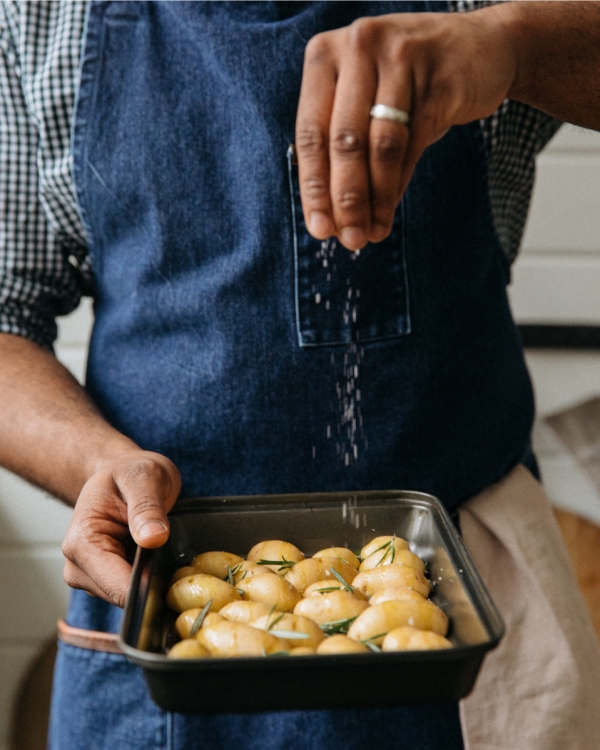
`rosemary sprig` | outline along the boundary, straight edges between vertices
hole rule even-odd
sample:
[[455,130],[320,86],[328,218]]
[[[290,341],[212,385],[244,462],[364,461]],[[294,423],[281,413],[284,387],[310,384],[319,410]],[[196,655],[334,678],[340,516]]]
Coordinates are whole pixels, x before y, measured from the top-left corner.
[[340,587],[336,586],[329,586],[331,587],[326,587],[314,590],[320,593],[327,593],[340,590]]
[[328,568],[333,575],[343,586],[346,590],[352,593],[353,589],[337,571],[332,567]]
[[349,618],[320,624],[320,627],[327,636],[338,634],[347,634],[349,628],[352,623],[357,617],[357,616]]
[[386,635],[388,633],[382,633],[371,637],[372,638],[361,640],[360,642],[372,651],[377,653],[381,652],[381,647],[375,644],[374,641],[381,637]]
[[290,640],[299,640],[306,639],[310,638],[310,634],[303,632],[294,631],[288,630],[275,630],[269,629],[271,634],[279,638]]
[[376,549],[372,554],[373,555],[377,553],[378,551],[385,550],[382,556],[377,565],[381,565],[388,555],[391,553],[391,563],[393,563],[395,559],[396,553],[396,549],[394,544],[395,538],[395,534],[390,541],[385,543]]
[[213,599],[209,599],[195,620],[190,631],[190,637],[194,637],[201,627],[205,618],[209,611],[213,603]]
[[267,621],[268,622],[267,631],[270,631],[273,626],[275,625],[283,618],[284,614],[283,612],[271,622],[270,619],[273,614],[275,611],[276,605],[273,605],[269,613]]
[[278,566],[279,571],[287,569],[293,567],[296,563],[293,561],[287,560],[283,557],[279,560],[269,560],[261,559],[257,561],[257,565],[273,565]]
[[237,573],[243,563],[239,563],[232,568],[229,566],[227,566],[227,574],[224,580],[230,583],[230,585],[234,586],[234,577]]

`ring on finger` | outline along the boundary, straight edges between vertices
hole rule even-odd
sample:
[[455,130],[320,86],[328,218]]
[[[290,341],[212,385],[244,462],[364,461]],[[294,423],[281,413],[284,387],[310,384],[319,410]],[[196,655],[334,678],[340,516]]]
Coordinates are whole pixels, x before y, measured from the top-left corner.
[[408,125],[410,121],[409,113],[404,110],[393,107],[383,104],[375,104],[370,111],[371,118],[382,120],[387,120],[404,125]]

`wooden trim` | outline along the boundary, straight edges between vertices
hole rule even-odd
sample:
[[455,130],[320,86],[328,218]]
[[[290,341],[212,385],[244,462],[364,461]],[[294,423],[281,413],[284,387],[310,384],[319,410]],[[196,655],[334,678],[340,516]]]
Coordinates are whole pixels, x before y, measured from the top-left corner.
[[118,643],[118,635],[99,631],[94,631],[70,626],[61,617],[57,624],[57,632],[59,640],[69,645],[92,650],[118,654],[122,654],[123,652]]

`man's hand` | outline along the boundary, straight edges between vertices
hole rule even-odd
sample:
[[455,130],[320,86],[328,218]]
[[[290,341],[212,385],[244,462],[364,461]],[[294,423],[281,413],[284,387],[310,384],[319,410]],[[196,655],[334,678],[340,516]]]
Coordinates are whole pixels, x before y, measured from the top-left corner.
[[[600,2],[506,2],[469,13],[431,14],[395,14],[358,20],[350,26],[315,36],[307,46],[296,128],[296,142],[303,209],[310,233],[319,240],[336,235],[347,248],[356,249],[384,238],[391,230],[393,215],[423,151],[452,127],[491,115],[506,97],[522,101],[565,121],[600,130]],[[370,109],[376,102],[403,110],[410,114],[409,126],[370,118]]]
[[67,583],[120,606],[124,605],[131,573],[130,561],[133,548],[132,539],[143,547],[154,548],[163,545],[170,534],[166,515],[177,499],[181,485],[179,472],[171,461],[162,455],[145,451],[106,422],[84,390],[52,354],[28,340],[7,334],[0,334],[0,443],[0,464],[76,507],[63,547],[66,558],[65,579]]
[[[349,249],[359,249],[369,241],[378,242],[389,234],[397,205],[425,148],[445,134],[451,125],[465,123],[492,114],[506,96],[515,75],[515,57],[501,25],[487,23],[484,13],[455,14],[397,14],[359,19],[350,26],[315,36],[307,45],[297,121],[296,144],[303,209],[311,234],[321,240],[335,234]],[[370,117],[370,108],[378,102],[410,113],[409,126]]]
[[117,460],[106,461],[85,484],[77,501],[69,528],[62,547],[66,562],[64,576],[68,585],[103,598],[120,607],[124,606],[131,575],[129,533],[141,547],[154,548],[162,546],[170,535],[167,514],[177,499],[181,485],[179,473],[173,463],[163,456],[137,449]]

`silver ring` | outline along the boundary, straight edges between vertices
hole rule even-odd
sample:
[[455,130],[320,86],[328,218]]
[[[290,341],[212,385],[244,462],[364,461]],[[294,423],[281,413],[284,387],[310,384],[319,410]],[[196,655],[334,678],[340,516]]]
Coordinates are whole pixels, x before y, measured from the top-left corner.
[[404,125],[408,125],[410,118],[409,114],[406,111],[383,104],[376,104],[370,109],[370,114],[374,119],[387,120],[395,122]]

